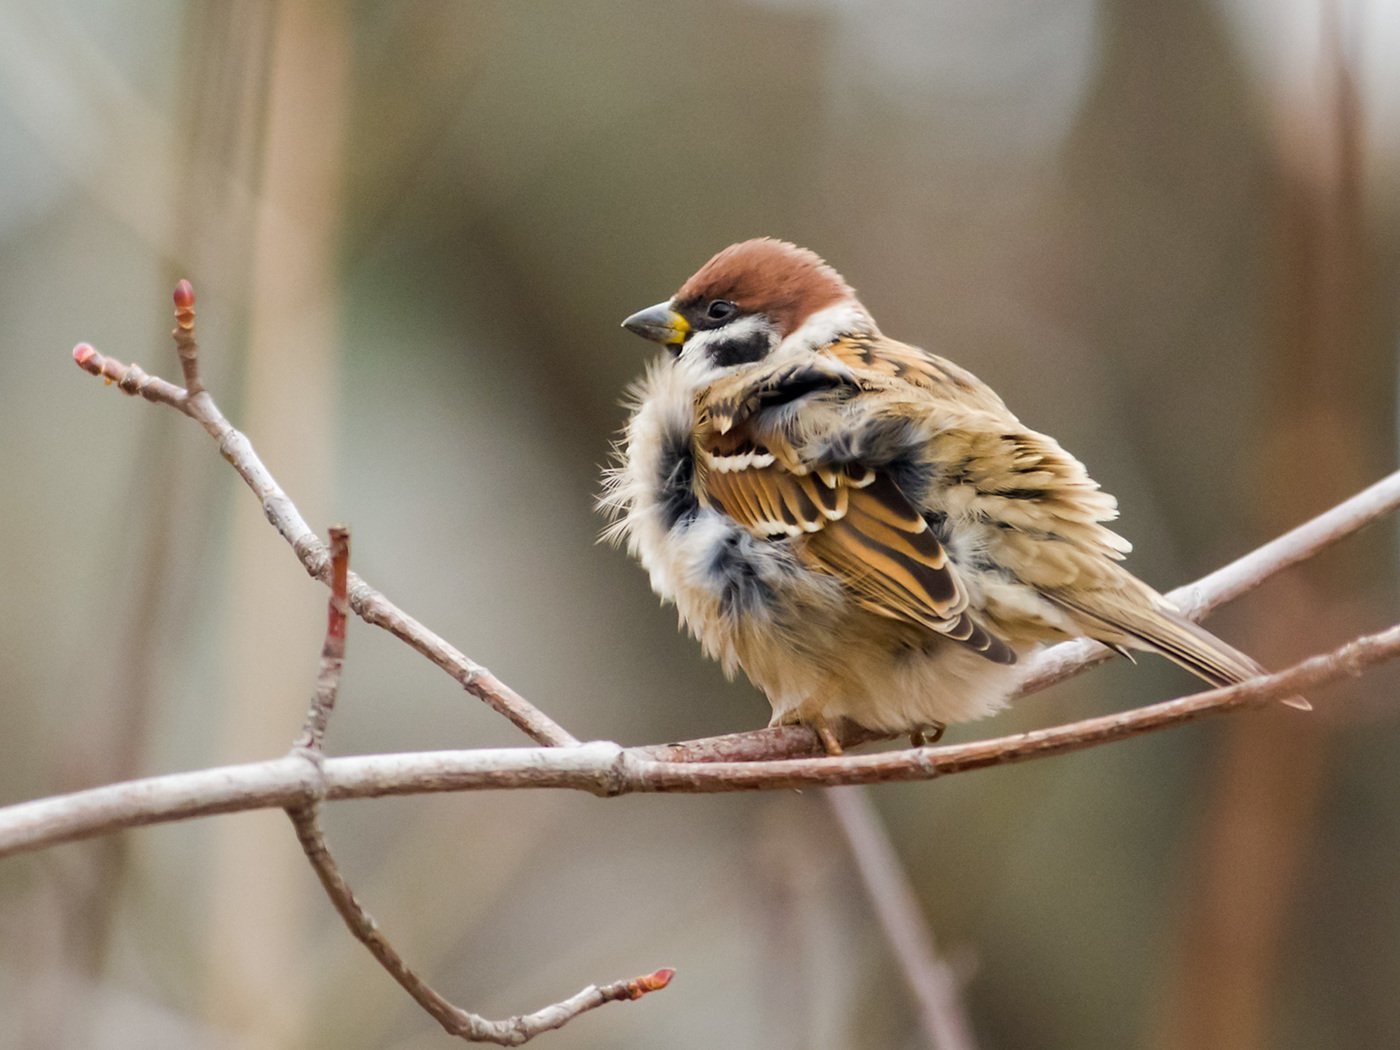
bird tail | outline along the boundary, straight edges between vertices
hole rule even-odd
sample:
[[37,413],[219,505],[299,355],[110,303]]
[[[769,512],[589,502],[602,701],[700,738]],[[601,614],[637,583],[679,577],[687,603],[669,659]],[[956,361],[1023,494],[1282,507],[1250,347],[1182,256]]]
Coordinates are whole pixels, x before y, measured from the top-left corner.
[[[1214,686],[1232,685],[1269,673],[1257,661],[1186,618],[1159,595],[1152,591],[1149,601],[1103,600],[1109,596],[1103,591],[1091,593],[1091,602],[1082,601],[1079,596],[1053,595],[1054,600],[1083,620],[1088,635],[1115,647],[1126,644],[1155,651]],[[1295,695],[1283,698],[1282,703],[1301,710],[1311,710],[1312,706],[1304,697]]]

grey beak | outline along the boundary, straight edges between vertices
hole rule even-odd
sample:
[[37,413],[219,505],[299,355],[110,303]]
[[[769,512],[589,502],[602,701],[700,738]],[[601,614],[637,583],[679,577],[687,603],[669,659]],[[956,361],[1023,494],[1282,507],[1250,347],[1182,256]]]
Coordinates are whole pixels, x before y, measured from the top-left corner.
[[682,343],[690,331],[690,324],[678,313],[672,309],[669,301],[649,307],[630,316],[622,322],[622,327],[644,338],[666,345],[676,345]]

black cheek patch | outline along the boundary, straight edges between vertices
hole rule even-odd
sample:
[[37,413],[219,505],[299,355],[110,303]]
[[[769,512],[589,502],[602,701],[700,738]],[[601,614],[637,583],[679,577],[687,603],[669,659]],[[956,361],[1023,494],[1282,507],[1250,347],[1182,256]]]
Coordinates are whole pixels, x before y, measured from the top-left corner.
[[659,464],[658,477],[659,508],[665,527],[669,530],[679,523],[693,518],[698,510],[698,502],[694,492],[694,461],[687,435],[682,432],[673,432],[666,435]]
[[723,367],[756,362],[767,356],[773,346],[769,333],[759,331],[727,341],[718,342],[709,348],[709,355],[713,364],[718,367]]

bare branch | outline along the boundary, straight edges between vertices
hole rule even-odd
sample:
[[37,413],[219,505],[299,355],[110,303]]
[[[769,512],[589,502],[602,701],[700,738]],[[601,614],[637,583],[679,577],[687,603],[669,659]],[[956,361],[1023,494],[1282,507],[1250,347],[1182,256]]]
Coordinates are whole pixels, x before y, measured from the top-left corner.
[[[632,749],[637,756],[672,762],[742,762],[802,757],[827,753],[815,732],[803,725],[782,725],[682,742],[642,746]],[[876,732],[848,723],[840,723],[838,735],[841,744],[847,748],[870,742],[892,739],[893,735]]]
[[[173,407],[196,420],[218,443],[222,454],[259,498],[266,517],[291,546],[308,573],[320,582],[328,582],[332,562],[327,549],[255,453],[249,440],[229,423],[207,391],[192,392],[102,354],[86,343],[74,347],[74,361],[84,370],[117,385],[124,393]],[[385,629],[452,676],[462,687],[503,715],[538,743],[553,745],[575,744],[577,739],[492,674],[417,621],[353,573],[349,580],[349,606],[366,622]]]
[[672,762],[656,759],[645,749],[630,750],[602,741],[566,748],[486,749],[329,758],[317,769],[297,756],[127,782],[0,808],[0,857],[133,827],[229,812],[271,807],[285,808],[316,799],[336,800],[452,791],[565,788],[606,796],[640,792],[707,793],[927,779],[1069,752],[1260,704],[1361,674],[1366,668],[1400,655],[1399,624],[1304,661],[1284,671],[1225,688],[1055,727],[955,745],[855,755],[741,762]]

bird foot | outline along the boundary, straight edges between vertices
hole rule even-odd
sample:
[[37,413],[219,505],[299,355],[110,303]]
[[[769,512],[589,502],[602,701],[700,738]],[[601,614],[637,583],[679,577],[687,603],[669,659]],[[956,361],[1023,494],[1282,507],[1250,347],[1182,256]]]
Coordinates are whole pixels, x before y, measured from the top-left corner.
[[824,719],[817,719],[809,724],[820,740],[828,756],[839,756],[843,754],[844,750],[830,724]]
[[912,731],[909,735],[911,747],[922,747],[937,743],[943,737],[946,727],[943,723],[933,722],[928,725]]

